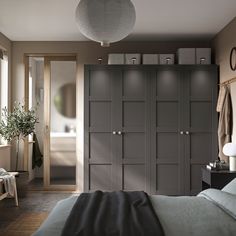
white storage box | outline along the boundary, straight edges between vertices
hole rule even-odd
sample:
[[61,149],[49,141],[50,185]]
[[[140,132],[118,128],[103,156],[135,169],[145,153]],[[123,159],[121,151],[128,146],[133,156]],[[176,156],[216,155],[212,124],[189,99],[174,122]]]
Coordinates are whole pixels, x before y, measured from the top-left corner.
[[196,57],[195,50],[196,52],[195,48],[179,48],[177,52],[178,62],[178,64],[196,64]]
[[211,64],[211,48],[196,48],[196,64]]
[[108,57],[108,64],[124,64],[125,62],[125,58],[124,54],[109,54]]
[[152,64],[156,65],[154,64],[159,64],[159,55],[157,54],[143,54],[142,57],[142,64]]
[[141,62],[141,54],[125,54],[125,64],[140,64]]
[[160,64],[174,64],[174,54],[160,54]]

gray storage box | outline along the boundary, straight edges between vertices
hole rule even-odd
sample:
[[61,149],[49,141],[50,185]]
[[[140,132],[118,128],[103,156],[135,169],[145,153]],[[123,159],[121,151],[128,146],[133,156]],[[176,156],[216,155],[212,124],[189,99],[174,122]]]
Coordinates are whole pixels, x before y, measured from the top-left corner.
[[125,64],[140,64],[141,62],[141,54],[125,54]]
[[160,54],[160,64],[174,64],[174,54]]
[[108,64],[125,64],[125,56],[124,54],[120,54],[116,53],[118,54],[109,54],[108,57]]
[[178,64],[196,64],[196,57],[195,50],[196,52],[195,48],[179,48],[177,52],[178,62]]
[[156,65],[154,64],[159,64],[159,55],[157,54],[143,54],[142,57],[142,63],[145,64],[152,64]]
[[196,48],[196,64],[211,64],[211,48]]

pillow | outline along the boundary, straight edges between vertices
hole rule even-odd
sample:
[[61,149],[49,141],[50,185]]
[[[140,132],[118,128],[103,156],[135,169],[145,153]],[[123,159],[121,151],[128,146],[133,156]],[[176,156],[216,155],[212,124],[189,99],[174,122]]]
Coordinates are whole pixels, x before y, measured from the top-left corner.
[[230,182],[223,188],[222,187],[222,191],[227,192],[233,194],[235,194],[236,196],[236,178],[235,178]]

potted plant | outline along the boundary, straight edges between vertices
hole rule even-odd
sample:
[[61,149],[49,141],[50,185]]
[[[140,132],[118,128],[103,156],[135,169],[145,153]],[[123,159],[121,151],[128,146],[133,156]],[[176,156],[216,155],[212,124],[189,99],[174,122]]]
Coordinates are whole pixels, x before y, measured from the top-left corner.
[[38,119],[36,116],[36,109],[33,108],[28,110],[25,109],[25,106],[20,103],[15,103],[12,113],[6,107],[2,109],[2,117],[0,123],[0,136],[8,142],[16,141],[16,160],[14,172],[15,171],[19,172],[19,178],[17,178],[18,196],[24,196],[26,193],[28,178],[28,172],[24,171],[18,170],[19,158],[19,152],[20,140],[26,139],[28,135],[34,133],[36,123],[38,123]]

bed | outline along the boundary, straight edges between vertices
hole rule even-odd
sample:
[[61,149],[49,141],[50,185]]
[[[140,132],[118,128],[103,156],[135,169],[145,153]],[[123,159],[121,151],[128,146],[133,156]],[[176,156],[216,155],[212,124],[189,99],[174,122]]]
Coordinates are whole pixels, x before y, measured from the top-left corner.
[[[164,231],[164,236],[190,236],[225,236],[236,235],[236,178],[224,188],[222,190],[210,189],[205,190],[195,197],[189,196],[173,197],[157,195],[149,196],[151,203]],[[63,228],[72,208],[77,200],[78,196],[73,196],[69,198],[58,202],[56,206],[49,215],[45,222],[41,226],[32,236],[60,236]]]

